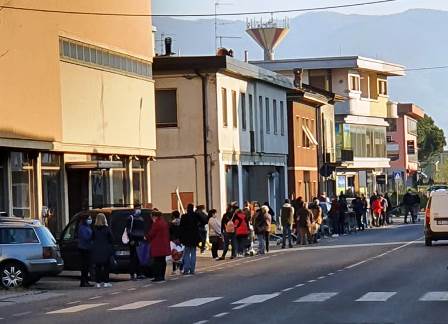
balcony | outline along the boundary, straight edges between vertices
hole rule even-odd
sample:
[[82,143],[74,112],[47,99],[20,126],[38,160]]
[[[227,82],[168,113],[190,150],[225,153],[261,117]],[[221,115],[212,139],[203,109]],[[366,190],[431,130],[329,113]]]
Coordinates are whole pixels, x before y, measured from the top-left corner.
[[389,102],[388,96],[380,96],[376,99],[362,98],[361,96],[361,92],[353,91],[349,93],[349,99],[341,103],[336,103],[335,108],[335,114],[351,115],[360,116],[372,117],[387,118],[397,118],[397,108],[396,104]]

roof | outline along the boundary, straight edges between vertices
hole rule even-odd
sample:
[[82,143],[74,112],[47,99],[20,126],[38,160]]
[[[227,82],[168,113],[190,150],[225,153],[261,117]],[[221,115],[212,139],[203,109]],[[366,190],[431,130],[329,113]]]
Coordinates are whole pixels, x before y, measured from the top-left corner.
[[173,56],[159,56],[154,58],[153,67],[154,76],[172,73],[198,72],[199,73],[213,73],[226,72],[235,76],[245,78],[258,80],[288,89],[295,89],[291,79],[280,74],[246,62],[240,61],[229,56],[185,56],[181,57]]
[[398,113],[400,116],[403,115],[407,115],[417,120],[423,119],[425,115],[424,110],[420,107],[412,103],[399,103],[398,106]]
[[288,59],[268,61],[255,61],[249,62],[261,67],[275,71],[282,71],[289,70],[291,71],[296,68],[302,68],[306,70],[321,69],[356,69],[374,71],[390,76],[401,76],[405,75],[405,67],[398,64],[360,56],[342,56],[338,57],[303,58],[292,59]]

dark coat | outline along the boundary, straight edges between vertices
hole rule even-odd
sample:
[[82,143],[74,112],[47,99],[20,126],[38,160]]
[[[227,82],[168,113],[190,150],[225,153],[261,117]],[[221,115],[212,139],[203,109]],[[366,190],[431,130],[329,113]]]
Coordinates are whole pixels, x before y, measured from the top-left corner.
[[160,257],[167,256],[171,254],[170,244],[170,240],[169,227],[166,221],[159,216],[152,225],[150,233],[148,238],[150,243],[151,248],[151,257]]
[[313,221],[313,215],[310,210],[304,207],[298,209],[298,226],[304,228],[310,227]]
[[79,224],[78,235],[78,248],[84,250],[90,250],[92,245],[92,237],[93,233],[92,228],[83,221]]
[[92,263],[97,264],[102,264],[110,262],[110,258],[113,254],[113,239],[112,234],[108,226],[95,226],[93,230],[91,254]]
[[256,217],[255,215],[254,228],[255,234],[265,234],[268,228],[268,223],[266,218],[261,209],[260,208],[257,212]]
[[200,221],[198,213],[193,212],[189,212],[186,214],[182,215],[180,225],[180,236],[182,244],[188,247],[196,247],[201,240],[199,232]]
[[130,241],[137,242],[141,241],[144,239],[145,231],[145,225],[143,217],[141,215],[137,216],[133,215],[130,215],[127,221],[126,227]]

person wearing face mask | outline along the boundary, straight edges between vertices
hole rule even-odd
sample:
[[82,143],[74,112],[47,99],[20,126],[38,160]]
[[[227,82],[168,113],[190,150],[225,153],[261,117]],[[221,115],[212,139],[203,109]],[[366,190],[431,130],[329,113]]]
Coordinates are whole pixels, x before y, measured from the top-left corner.
[[141,214],[141,210],[140,206],[136,206],[134,212],[129,216],[126,227],[129,239],[130,257],[130,267],[129,271],[131,280],[143,279],[146,278],[142,275],[142,271],[138,257],[137,250],[138,247],[144,239],[145,233],[145,225],[144,220]]
[[92,244],[92,238],[93,232],[91,226],[92,222],[92,218],[87,215],[83,215],[83,217],[81,218],[78,230],[78,248],[81,258],[81,270],[80,287],[94,287],[89,282],[90,257]]

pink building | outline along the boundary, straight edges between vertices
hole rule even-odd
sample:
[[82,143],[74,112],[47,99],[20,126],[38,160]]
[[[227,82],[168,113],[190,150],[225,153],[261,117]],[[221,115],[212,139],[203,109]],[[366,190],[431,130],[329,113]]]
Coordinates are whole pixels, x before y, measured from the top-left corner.
[[[387,132],[387,146],[388,156],[391,160],[391,167],[388,171],[389,181],[390,184],[395,184],[395,176],[399,183],[407,187],[415,184],[418,167],[417,131],[417,122],[424,117],[424,110],[415,104],[400,104],[398,106],[398,119],[388,119],[389,125]],[[399,176],[402,180],[398,179]]]

